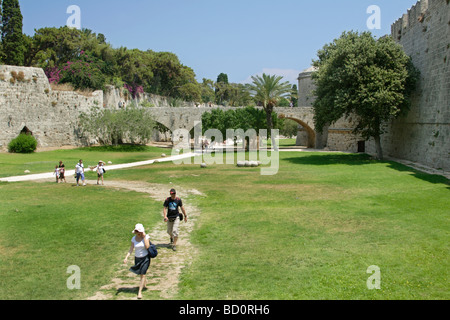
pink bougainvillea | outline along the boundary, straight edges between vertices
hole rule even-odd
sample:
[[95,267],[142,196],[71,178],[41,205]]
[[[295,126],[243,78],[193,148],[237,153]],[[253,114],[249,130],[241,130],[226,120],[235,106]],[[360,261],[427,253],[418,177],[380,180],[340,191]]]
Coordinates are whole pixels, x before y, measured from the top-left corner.
[[133,100],[134,99],[144,93],[144,91],[143,87],[134,83],[131,85],[125,83],[124,86],[124,88],[128,90],[132,96]]
[[58,84],[61,79],[61,70],[57,67],[53,67],[51,68],[47,68],[45,71],[45,73],[49,81],[49,83],[54,84]]

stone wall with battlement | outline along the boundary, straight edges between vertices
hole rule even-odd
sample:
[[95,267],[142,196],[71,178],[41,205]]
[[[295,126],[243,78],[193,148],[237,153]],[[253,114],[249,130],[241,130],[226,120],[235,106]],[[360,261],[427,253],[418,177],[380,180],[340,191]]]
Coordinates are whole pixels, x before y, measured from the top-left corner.
[[[413,64],[421,71],[420,79],[415,93],[412,99],[412,105],[408,114],[391,122],[388,127],[388,133],[382,137],[382,145],[385,155],[417,162],[435,168],[450,169],[450,0],[421,0],[391,26],[391,35],[395,41],[401,44],[408,55],[412,57]],[[370,140],[367,144],[367,152],[375,155],[375,145]]]
[[[450,0],[421,0],[391,26],[391,35],[395,41],[402,45],[407,55],[411,56],[414,64],[421,72],[416,91],[412,98],[412,105],[407,115],[392,121],[388,124],[387,133],[382,136],[382,148],[385,156],[408,160],[420,163],[433,168],[450,169],[450,17]],[[361,149],[370,154],[376,155],[375,144],[372,139],[363,143],[363,139],[352,134],[353,125],[351,119],[342,118],[328,128],[328,137],[324,137],[326,148],[330,150],[356,152]],[[311,78],[312,67],[299,74],[299,106],[311,107],[314,100],[310,95],[314,88]]]

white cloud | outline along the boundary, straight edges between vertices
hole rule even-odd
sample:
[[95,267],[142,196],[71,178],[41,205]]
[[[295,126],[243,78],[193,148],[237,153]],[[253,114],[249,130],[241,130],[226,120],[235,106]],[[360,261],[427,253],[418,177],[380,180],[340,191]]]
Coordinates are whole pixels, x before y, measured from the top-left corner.
[[264,69],[260,72],[254,75],[250,76],[245,80],[240,83],[246,84],[247,83],[252,83],[252,81],[251,77],[254,76],[258,75],[260,76],[264,73],[268,75],[274,75],[281,76],[283,77],[283,81],[287,81],[292,84],[297,84],[297,79],[301,71],[299,70],[290,69],[268,68],[262,68]]

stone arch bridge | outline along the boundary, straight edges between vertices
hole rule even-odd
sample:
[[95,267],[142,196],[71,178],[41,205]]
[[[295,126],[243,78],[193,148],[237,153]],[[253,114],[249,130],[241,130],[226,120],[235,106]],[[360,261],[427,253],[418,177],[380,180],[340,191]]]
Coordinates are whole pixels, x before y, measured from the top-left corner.
[[[201,121],[202,113],[209,112],[214,109],[222,109],[225,111],[231,108],[214,106],[215,107],[159,107],[149,108],[150,113],[156,121],[162,124],[172,132],[178,129],[185,129],[190,132],[194,127],[195,123]],[[314,114],[312,107],[300,107],[292,108],[274,108],[274,112],[278,115],[279,118],[290,119],[302,126],[303,144],[305,144],[311,148],[318,147],[318,143],[317,141],[318,135],[315,131],[313,118]]]

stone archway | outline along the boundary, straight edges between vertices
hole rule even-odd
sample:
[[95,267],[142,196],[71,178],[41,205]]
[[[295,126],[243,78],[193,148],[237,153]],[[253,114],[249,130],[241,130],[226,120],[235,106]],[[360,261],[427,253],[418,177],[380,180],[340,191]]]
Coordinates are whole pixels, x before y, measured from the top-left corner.
[[156,124],[153,131],[152,138],[154,141],[159,142],[167,142],[172,140],[172,131],[166,126],[162,123],[158,121],[154,121],[156,122]]
[[302,126],[306,133],[307,139],[306,137],[307,144],[307,148],[315,148],[316,142],[316,134],[315,132],[308,124],[301,120],[293,117],[288,116],[280,115],[279,118],[292,120],[301,125]]

